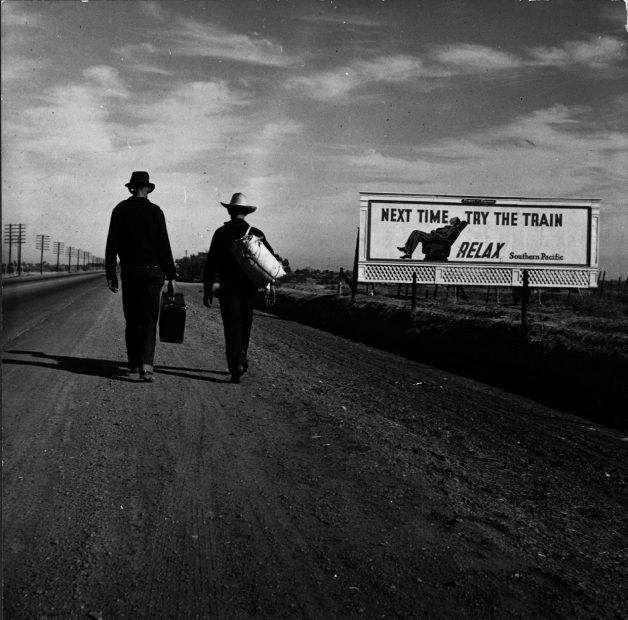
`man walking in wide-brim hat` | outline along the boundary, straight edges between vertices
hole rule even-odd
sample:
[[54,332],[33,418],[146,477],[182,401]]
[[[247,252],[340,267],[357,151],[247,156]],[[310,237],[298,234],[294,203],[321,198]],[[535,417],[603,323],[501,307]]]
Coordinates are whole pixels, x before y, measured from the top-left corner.
[[109,289],[114,292],[118,292],[118,281],[116,273],[117,257],[120,257],[122,288],[122,304],[126,324],[125,337],[129,368],[134,372],[139,372],[141,379],[150,383],[154,380],[153,367],[156,342],[156,330],[159,311],[160,295],[165,279],[168,278],[168,290],[170,295],[174,295],[175,268],[164,215],[160,207],[148,200],[147,195],[155,189],[155,184],[150,181],[148,171],[134,171],[129,182],[125,184],[133,196],[117,204],[112,213],[106,247],[106,276]]
[[217,281],[219,285],[219,301],[224,330],[227,363],[230,374],[230,382],[239,384],[241,376],[248,370],[248,351],[253,318],[253,310],[258,288],[252,283],[238,264],[230,251],[233,242],[247,233],[259,237],[270,252],[275,253],[260,229],[249,226],[245,219],[247,215],[252,213],[258,208],[250,204],[243,193],[234,193],[229,203],[220,202],[228,211],[231,219],[216,230],[212,238],[204,270],[204,305],[210,308],[213,301],[213,285]]

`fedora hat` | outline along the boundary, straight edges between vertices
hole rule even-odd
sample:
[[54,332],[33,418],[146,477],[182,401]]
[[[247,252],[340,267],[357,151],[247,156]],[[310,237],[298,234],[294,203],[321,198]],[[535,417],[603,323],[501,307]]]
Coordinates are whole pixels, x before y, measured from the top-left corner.
[[231,199],[231,203],[226,203],[220,202],[224,207],[243,213],[251,213],[257,209],[257,206],[248,205],[246,196],[242,193],[234,193]]
[[149,173],[145,171],[133,171],[129,182],[124,185],[130,190],[134,187],[141,186],[147,186],[149,189],[149,193],[153,191],[156,185],[149,181]]

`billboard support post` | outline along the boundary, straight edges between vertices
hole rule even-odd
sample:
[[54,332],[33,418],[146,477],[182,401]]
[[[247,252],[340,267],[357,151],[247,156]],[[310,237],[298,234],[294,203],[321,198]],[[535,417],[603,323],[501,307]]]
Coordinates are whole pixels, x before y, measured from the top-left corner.
[[357,290],[358,278],[358,270],[359,248],[359,239],[360,231],[359,226],[357,230],[356,244],[354,258],[352,278],[351,291],[351,303],[354,302]]
[[527,308],[529,293],[529,274],[527,269],[523,270],[522,277],[522,284],[521,307],[521,323],[523,327],[527,327]]
[[412,301],[411,308],[413,312],[416,310],[416,304],[417,282],[417,276],[416,272],[413,272],[412,277]]

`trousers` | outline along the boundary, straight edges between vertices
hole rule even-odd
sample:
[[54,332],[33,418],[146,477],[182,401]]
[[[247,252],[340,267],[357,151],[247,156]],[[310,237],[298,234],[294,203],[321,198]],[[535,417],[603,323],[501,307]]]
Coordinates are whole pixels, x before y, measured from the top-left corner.
[[156,334],[160,300],[160,295],[165,280],[163,270],[157,266],[135,266],[129,269],[122,269],[121,277],[122,283],[122,303],[126,326],[125,331],[125,339],[128,362],[131,368],[144,365],[153,366],[156,343]]
[[255,299],[257,294],[257,290],[232,289],[220,287],[219,296],[220,308],[224,331],[227,364],[230,374],[241,374],[248,363],[247,357],[253,318],[253,311]]
[[405,253],[411,256],[420,242],[426,242],[430,240],[429,234],[419,230],[413,230],[410,234],[405,244]]

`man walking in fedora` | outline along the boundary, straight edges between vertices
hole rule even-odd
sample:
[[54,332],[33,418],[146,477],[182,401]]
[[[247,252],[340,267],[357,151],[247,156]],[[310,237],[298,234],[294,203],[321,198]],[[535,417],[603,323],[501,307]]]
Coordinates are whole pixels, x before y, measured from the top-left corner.
[[210,308],[213,301],[213,284],[217,281],[219,285],[218,295],[225,336],[226,354],[231,383],[239,383],[241,376],[248,370],[248,360],[247,356],[253,317],[253,309],[258,287],[251,282],[237,263],[230,251],[233,242],[247,233],[259,237],[270,252],[274,252],[260,229],[252,227],[246,222],[245,217],[256,210],[256,206],[249,205],[246,196],[241,193],[234,193],[230,203],[221,203],[228,211],[231,219],[216,230],[212,238],[204,270],[204,305]]
[[118,279],[116,273],[117,257],[121,258],[122,304],[126,324],[125,337],[129,368],[133,372],[139,372],[141,380],[148,382],[154,381],[153,366],[156,341],[156,331],[161,291],[166,277],[168,281],[168,293],[174,295],[175,268],[163,211],[146,197],[156,187],[150,181],[148,172],[135,170],[126,186],[133,196],[117,204],[112,213],[106,246],[105,262],[107,285],[115,294],[118,290]]

